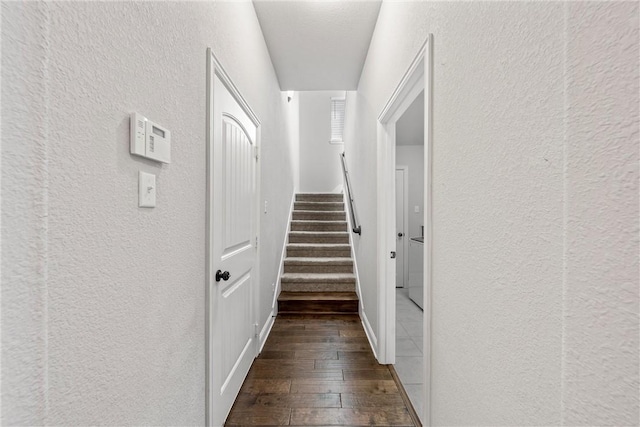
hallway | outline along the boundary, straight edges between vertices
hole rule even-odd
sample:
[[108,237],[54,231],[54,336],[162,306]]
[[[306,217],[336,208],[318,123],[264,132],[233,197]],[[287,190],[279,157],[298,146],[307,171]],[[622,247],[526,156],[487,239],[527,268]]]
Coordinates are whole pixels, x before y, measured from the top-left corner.
[[[1,80],[0,425],[221,426],[254,359],[255,363],[229,420],[230,424],[412,424],[390,370],[373,361],[393,362],[426,426],[522,425],[569,426],[640,425],[640,3],[636,1],[278,1],[90,2],[0,0]],[[407,166],[407,182],[422,182],[423,188],[407,187],[406,237],[423,235],[424,316],[420,331],[405,299],[394,305],[393,280],[399,237],[393,229],[393,166]],[[421,149],[393,147],[402,111],[423,88]],[[322,212],[316,204],[295,202],[297,193],[341,193],[345,170],[353,193],[342,214]],[[296,317],[302,309],[325,309],[328,304],[350,314],[316,327],[314,318]]]
[[279,315],[262,352],[254,363],[226,422],[226,426],[253,425],[297,425],[301,426],[342,425],[414,426],[420,424],[408,401],[397,387],[397,381],[392,374],[394,368],[378,364],[372,352],[359,319],[358,315]]

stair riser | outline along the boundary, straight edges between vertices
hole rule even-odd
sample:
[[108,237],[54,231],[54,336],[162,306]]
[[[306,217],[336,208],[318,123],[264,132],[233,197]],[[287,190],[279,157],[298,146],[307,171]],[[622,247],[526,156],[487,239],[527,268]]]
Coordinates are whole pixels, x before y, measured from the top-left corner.
[[310,202],[343,202],[343,198],[342,194],[297,194],[295,201]]
[[355,292],[355,283],[297,283],[293,282],[287,283],[283,282],[280,289],[284,292]]
[[352,265],[287,265],[285,262],[284,271],[286,273],[353,273],[353,269]]
[[314,313],[318,314],[323,313],[358,313],[358,301],[329,301],[324,300],[320,301],[278,301],[278,313]]
[[306,257],[351,257],[350,248],[342,249],[318,248],[319,249],[311,248],[306,249],[292,248],[287,248],[287,257],[299,258]]
[[318,212],[312,211],[294,211],[292,217],[293,220],[307,220],[330,221],[346,221],[346,215],[344,211],[340,212],[322,211]]
[[349,244],[349,239],[348,235],[340,236],[334,236],[312,235],[299,235],[289,234],[289,243],[316,243],[345,244]]
[[301,223],[291,222],[291,231],[314,231],[318,232],[329,231],[344,232],[348,231],[346,222],[334,223],[318,223],[314,222],[308,223]]
[[294,202],[294,210],[297,211],[339,211],[344,212],[344,203],[337,203],[331,204],[308,202]]

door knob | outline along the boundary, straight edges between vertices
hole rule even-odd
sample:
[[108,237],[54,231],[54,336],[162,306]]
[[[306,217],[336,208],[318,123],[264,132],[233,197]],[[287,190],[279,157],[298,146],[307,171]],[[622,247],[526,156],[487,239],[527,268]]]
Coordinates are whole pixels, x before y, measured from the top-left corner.
[[218,282],[222,279],[222,280],[226,281],[230,278],[230,274],[228,271],[222,272],[221,270],[217,270],[215,278],[217,283]]
[[403,237],[403,233],[398,233],[398,237]]

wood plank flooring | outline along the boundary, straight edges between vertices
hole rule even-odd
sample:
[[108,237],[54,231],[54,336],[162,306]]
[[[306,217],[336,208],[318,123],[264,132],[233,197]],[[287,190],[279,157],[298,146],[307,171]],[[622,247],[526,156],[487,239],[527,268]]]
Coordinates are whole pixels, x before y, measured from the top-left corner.
[[333,315],[281,315],[276,320],[272,331],[261,354],[254,362],[226,422],[227,426],[253,425],[332,426],[419,426],[420,424],[407,399],[402,393],[389,366],[378,364],[371,351],[358,316],[353,314]]

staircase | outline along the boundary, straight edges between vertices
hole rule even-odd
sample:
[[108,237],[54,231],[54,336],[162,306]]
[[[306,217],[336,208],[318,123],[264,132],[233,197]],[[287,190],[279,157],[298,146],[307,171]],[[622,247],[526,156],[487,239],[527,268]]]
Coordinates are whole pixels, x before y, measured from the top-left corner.
[[358,299],[355,290],[356,280],[353,270],[353,262],[349,240],[348,227],[342,194],[320,193],[322,194],[297,194],[295,199],[291,225],[284,263],[284,272],[281,278],[281,291],[278,301],[278,313],[315,314],[358,313]]

